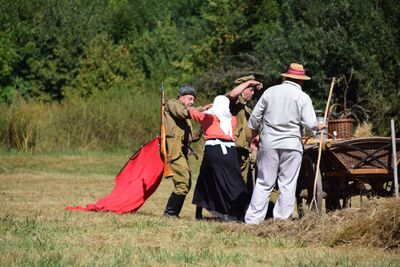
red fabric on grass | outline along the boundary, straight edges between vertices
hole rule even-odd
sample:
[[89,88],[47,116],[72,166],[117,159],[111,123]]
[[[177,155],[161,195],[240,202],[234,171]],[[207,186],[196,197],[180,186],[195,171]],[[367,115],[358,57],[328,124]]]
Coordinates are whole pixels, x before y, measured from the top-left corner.
[[114,188],[110,194],[102,198],[93,204],[89,204],[85,207],[79,206],[69,206],[65,208],[68,210],[95,211],[109,211],[120,214],[130,212],[135,212],[143,205],[147,198],[152,195],[160,184],[163,172],[163,163],[159,154],[159,147],[160,141],[159,137],[157,137],[144,145],[126,164],[115,178],[115,184]]

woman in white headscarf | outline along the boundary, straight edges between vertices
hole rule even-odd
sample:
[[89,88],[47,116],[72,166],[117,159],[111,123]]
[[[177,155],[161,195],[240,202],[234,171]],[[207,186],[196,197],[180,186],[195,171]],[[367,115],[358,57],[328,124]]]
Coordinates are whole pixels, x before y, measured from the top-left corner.
[[230,101],[226,96],[220,95],[215,98],[212,107],[208,110],[204,112],[200,112],[194,108],[190,109],[191,118],[201,124],[204,133],[205,143],[205,150],[203,159],[193,198],[193,204],[197,205],[196,214],[196,219],[202,219],[201,211],[203,207],[219,218],[225,220],[242,220],[244,215],[245,210],[250,199],[250,196],[241,176],[240,167],[238,162],[233,131],[236,121],[235,117],[231,115],[229,108]]

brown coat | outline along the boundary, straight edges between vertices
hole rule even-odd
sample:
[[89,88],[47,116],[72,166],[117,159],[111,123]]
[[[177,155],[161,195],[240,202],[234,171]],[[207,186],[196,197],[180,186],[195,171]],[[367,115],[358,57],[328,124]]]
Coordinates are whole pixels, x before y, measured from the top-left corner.
[[185,106],[183,102],[177,99],[171,99],[166,103],[165,108],[165,120],[166,136],[168,155],[172,161],[177,159],[183,155],[186,157],[189,155],[189,144],[200,139],[200,132],[193,132],[193,128],[192,124],[190,120],[189,110]]
[[247,124],[249,118],[252,111],[249,107],[246,106],[246,103],[242,97],[238,96],[237,100],[231,102],[230,107],[231,112],[233,116],[236,116],[237,122],[235,127],[234,132],[236,139],[235,143],[237,148],[242,148],[250,151],[250,147],[249,145],[251,141],[252,134],[250,129]]

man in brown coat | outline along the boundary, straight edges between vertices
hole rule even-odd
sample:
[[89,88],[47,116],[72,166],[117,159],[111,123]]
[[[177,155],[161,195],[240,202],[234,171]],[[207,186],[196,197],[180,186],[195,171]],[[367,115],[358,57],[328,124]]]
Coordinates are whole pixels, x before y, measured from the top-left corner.
[[196,96],[196,91],[191,85],[185,85],[180,88],[178,98],[169,100],[165,105],[165,117],[166,137],[168,156],[173,174],[172,178],[174,185],[174,189],[169,198],[164,212],[164,216],[171,217],[179,217],[180,212],[184,203],[185,198],[191,187],[191,172],[188,161],[188,157],[190,152],[189,147],[190,143],[199,140],[201,136],[200,131],[194,133],[191,121],[188,108],[193,106]]

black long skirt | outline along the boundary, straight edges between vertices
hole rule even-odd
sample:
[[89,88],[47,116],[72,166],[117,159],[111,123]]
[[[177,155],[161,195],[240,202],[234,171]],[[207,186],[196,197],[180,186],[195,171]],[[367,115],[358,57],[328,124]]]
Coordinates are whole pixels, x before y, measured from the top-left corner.
[[202,162],[199,175],[195,189],[192,203],[198,206],[200,206],[212,212],[217,212],[224,215],[234,216],[239,218],[243,216],[250,200],[250,196],[246,186],[241,176],[240,168],[235,147],[227,148],[227,154],[223,154],[222,149],[220,145],[211,146],[207,145],[205,148],[204,156]]

